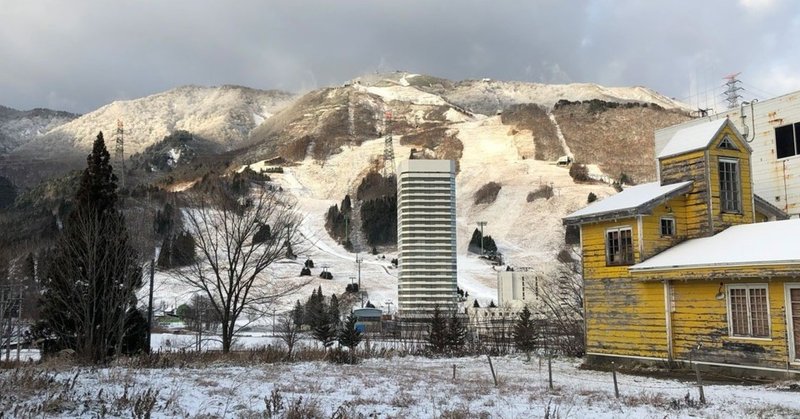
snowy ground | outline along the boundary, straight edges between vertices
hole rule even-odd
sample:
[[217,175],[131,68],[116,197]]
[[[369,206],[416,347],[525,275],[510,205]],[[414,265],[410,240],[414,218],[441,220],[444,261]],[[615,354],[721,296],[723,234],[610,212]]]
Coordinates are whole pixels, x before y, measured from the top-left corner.
[[[20,371],[7,370],[0,372],[0,409],[14,416],[25,416],[36,410],[36,416],[71,417],[94,417],[102,412],[111,417],[131,417],[138,402],[149,399],[153,402],[153,417],[264,417],[267,401],[274,390],[281,396],[283,407],[296,406],[304,413],[299,417],[330,417],[337,411],[345,417],[411,418],[462,417],[521,418],[550,417],[650,418],[683,417],[737,418],[742,417],[800,417],[800,399],[787,382],[754,386],[728,385],[707,385],[703,388],[709,404],[697,407],[698,390],[691,382],[618,374],[620,399],[614,397],[611,373],[578,369],[579,360],[553,360],[553,390],[548,389],[547,362],[535,357],[527,363],[522,355],[492,358],[499,385],[494,385],[486,357],[444,358],[399,357],[367,359],[355,366],[316,362],[234,365],[223,362],[200,367],[168,368],[136,368],[121,366],[106,368],[80,368],[65,366],[25,367]],[[31,370],[39,371],[39,382]],[[457,375],[453,380],[453,365]]]

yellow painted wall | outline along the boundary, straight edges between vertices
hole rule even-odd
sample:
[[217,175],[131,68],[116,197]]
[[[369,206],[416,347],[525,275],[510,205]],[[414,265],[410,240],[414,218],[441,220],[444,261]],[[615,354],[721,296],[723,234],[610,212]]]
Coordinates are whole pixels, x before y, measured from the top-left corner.
[[725,280],[723,284],[769,284],[768,289],[771,339],[754,339],[729,336],[726,300],[718,300],[714,298],[720,287],[720,281],[676,281],[672,283],[673,303],[672,322],[674,357],[679,359],[785,368],[788,360],[788,345],[786,337],[786,327],[784,285],[786,278],[768,281],[755,279]]
[[618,279],[586,280],[584,291],[587,308],[586,316],[587,352],[656,357],[667,357],[666,318],[664,306],[663,285],[659,283],[648,283],[620,278]]
[[606,244],[605,242],[606,232],[609,228],[625,227],[630,227],[632,230],[632,241],[634,249],[634,258],[635,262],[639,262],[640,258],[638,247],[638,228],[636,219],[633,217],[623,220],[603,222],[590,224],[585,224],[581,226],[581,235],[583,258],[584,277],[593,279],[614,278],[628,277],[628,265],[624,265],[606,266]]
[[[660,173],[663,185],[692,179],[693,185],[691,192],[657,205],[650,214],[641,216],[641,233],[637,217],[581,225],[586,314],[587,352],[668,358],[667,316],[672,323],[673,353],[674,358],[714,362],[784,366],[788,358],[783,287],[788,278],[800,276],[800,266],[788,265],[689,269],[630,273],[627,266],[606,266],[606,231],[610,228],[628,226],[632,229],[635,264],[640,262],[684,240],[712,235],[731,225],[754,222],[749,151],[739,137],[726,127],[706,149],[660,160]],[[754,283],[770,281],[769,289],[772,339],[746,339],[729,337],[726,301],[714,299],[721,281],[727,283]],[[742,212],[738,214],[720,213],[718,162],[719,157],[731,157],[739,160]],[[676,236],[662,238],[660,220],[664,215],[675,218]],[[726,134],[734,141],[739,150],[722,150],[717,146]],[[671,283],[669,314],[665,303],[664,280]],[[739,278],[763,278],[746,281]]]
[[[643,246],[643,250],[640,261],[643,261],[680,242],[687,238],[687,224],[686,197],[679,196],[654,208],[651,215],[642,216]],[[675,221],[675,236],[661,236],[661,221],[662,217],[673,218]]]
[[660,160],[661,176],[662,184],[669,184],[689,180],[693,181],[692,190],[686,195],[684,203],[685,207],[685,220],[686,236],[692,238],[708,236],[711,230],[708,205],[708,191],[709,187],[705,151],[702,150]]
[[[751,223],[755,222],[754,218],[751,175],[750,152],[746,149],[746,145],[736,136],[730,128],[726,127],[714,140],[709,147],[709,173],[710,177],[709,181],[712,203],[712,220],[714,233],[719,232],[732,225]],[[718,163],[720,157],[734,158],[739,161],[740,185],[742,213],[725,213],[721,211]],[[740,150],[730,150],[717,148],[726,134]]]

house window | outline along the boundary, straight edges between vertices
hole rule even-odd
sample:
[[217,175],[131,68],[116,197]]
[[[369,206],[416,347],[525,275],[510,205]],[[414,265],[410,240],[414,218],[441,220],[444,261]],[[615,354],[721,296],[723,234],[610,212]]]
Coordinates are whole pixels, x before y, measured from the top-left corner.
[[726,135],[722,140],[719,145],[719,148],[729,150],[738,150],[738,149],[729,137]]
[[737,213],[741,212],[740,185],[739,178],[738,160],[732,159],[719,159],[719,166],[720,192],[721,208],[723,212]]
[[634,254],[632,242],[632,232],[630,227],[610,229],[606,231],[606,252],[608,265],[625,265],[634,263]]
[[675,220],[672,218],[661,218],[660,222],[661,228],[661,236],[675,236]]
[[768,298],[768,291],[766,283],[759,285],[728,285],[728,295],[729,331],[731,336],[766,338],[770,337]]
[[800,137],[800,122],[775,128],[776,154],[778,159],[793,156],[800,154]]

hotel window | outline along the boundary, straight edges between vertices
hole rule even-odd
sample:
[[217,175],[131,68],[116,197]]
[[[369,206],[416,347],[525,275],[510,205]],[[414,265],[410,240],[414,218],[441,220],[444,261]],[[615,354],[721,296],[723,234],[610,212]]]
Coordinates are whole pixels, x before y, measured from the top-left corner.
[[775,146],[777,158],[784,158],[799,155],[800,153],[800,127],[800,123],[795,123],[775,128]]
[[728,296],[727,301],[729,316],[729,332],[731,336],[741,337],[770,338],[768,299],[768,291],[766,283],[758,285],[728,285]]
[[738,160],[734,159],[726,159],[720,158],[718,166],[719,170],[721,211],[731,213],[741,213],[741,208],[740,183]]
[[625,265],[634,263],[634,254],[632,242],[632,232],[630,227],[617,228],[606,230],[606,247],[607,265]]

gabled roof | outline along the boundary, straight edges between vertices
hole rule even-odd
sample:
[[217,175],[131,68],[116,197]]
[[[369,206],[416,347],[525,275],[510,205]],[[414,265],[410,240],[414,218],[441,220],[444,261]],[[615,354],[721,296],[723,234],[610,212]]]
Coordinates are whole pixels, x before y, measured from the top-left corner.
[[790,218],[784,211],[770,203],[766,200],[758,195],[754,194],[753,193],[755,208],[756,211],[769,217],[775,217],[776,220],[784,220]]
[[714,236],[689,240],[679,244],[645,261],[630,267],[630,272],[644,272],[660,270],[722,266],[744,266],[774,264],[785,264],[800,265],[800,253],[798,249],[800,234],[800,219],[791,219],[787,220],[739,225],[730,227]]
[[596,202],[584,208],[574,212],[563,219],[563,224],[573,224],[634,216],[635,215],[648,213],[658,204],[673,197],[688,192],[691,188],[692,180],[663,186],[658,182],[643,184],[631,187],[617,194]]
[[[726,125],[730,127],[741,140],[741,135],[738,131],[733,123],[727,118],[720,119],[699,124],[678,130],[671,136],[664,147],[655,158],[660,159],[706,148]],[[741,141],[749,151],[750,149],[746,142]]]

